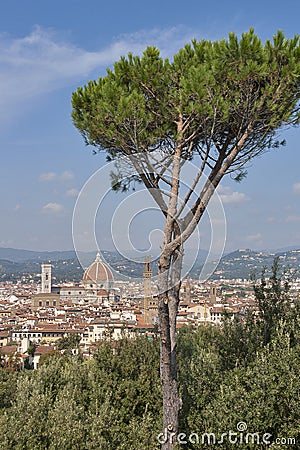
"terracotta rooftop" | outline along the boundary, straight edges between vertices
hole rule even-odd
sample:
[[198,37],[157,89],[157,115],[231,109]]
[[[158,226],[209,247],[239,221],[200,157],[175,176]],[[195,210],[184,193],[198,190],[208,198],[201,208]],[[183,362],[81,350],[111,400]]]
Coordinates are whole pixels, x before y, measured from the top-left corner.
[[106,264],[102,262],[100,255],[100,253],[98,253],[95,261],[90,265],[88,269],[84,272],[83,281],[91,281],[95,283],[103,282],[108,281],[112,281],[113,277],[112,273],[110,269]]
[[9,336],[9,332],[7,331],[0,331],[0,337],[3,338],[8,337]]
[[12,345],[10,346],[6,346],[0,347],[0,352],[3,354],[11,354],[16,352],[17,351],[17,347],[16,345]]
[[49,345],[50,346],[43,345],[39,345],[35,350],[35,355],[41,355],[53,352],[54,351],[54,347]]

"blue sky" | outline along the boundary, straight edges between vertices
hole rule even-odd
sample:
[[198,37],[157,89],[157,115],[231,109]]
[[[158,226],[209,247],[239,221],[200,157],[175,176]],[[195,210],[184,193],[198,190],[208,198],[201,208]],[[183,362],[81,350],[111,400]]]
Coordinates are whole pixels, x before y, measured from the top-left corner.
[[[264,1],[241,2],[230,0],[226,2],[176,1],[129,1],[59,0],[46,1],[34,0],[12,0],[0,3],[0,113],[1,157],[0,174],[1,194],[0,246],[41,250],[72,249],[72,215],[77,195],[85,182],[103,163],[103,157],[92,155],[92,149],[86,148],[70,117],[72,92],[88,80],[105,74],[105,69],[123,54],[130,52],[139,53],[148,45],[157,45],[164,56],[170,56],[192,38],[220,39],[233,30],[238,34],[253,27],[264,41],[281,28],[289,38],[299,32],[299,2],[288,0],[284,2]],[[225,207],[228,232],[226,246],[227,251],[241,248],[266,249],[300,245],[300,129],[293,129],[283,134],[288,145],[283,149],[267,154],[253,162],[246,180],[239,185],[228,179],[223,181],[220,193]],[[101,210],[98,225],[99,245],[103,248],[110,248],[108,219]],[[140,223],[135,232],[138,246],[144,246]],[[210,238],[203,226],[203,247]],[[121,201],[115,195],[110,207]]]

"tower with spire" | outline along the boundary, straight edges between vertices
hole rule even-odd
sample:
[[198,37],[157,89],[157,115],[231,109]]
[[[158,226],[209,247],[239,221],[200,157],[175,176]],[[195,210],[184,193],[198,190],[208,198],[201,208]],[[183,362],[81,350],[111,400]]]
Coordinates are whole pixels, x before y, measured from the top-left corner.
[[152,270],[150,257],[147,257],[144,265],[143,276],[143,281],[144,293],[142,301],[142,313],[143,319],[146,324],[153,324],[153,319],[157,314],[157,299],[154,298],[152,294],[151,284],[152,280]]

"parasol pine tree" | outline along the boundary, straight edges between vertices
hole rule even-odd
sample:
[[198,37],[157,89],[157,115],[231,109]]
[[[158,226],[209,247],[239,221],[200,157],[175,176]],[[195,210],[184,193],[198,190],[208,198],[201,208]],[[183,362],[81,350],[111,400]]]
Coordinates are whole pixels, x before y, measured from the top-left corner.
[[[287,40],[281,30],[264,44],[251,28],[239,38],[233,33],[221,41],[195,40],[178,51],[171,60],[162,58],[158,49],[154,47],[147,47],[142,56],[129,55],[120,59],[106,75],[77,89],[72,98],[72,116],[74,124],[82,135],[86,143],[106,152],[109,159],[117,161],[125,155],[127,162],[123,172],[119,168],[114,177],[114,189],[127,189],[132,181],[137,180],[144,184],[160,208],[165,218],[164,234],[158,266],[159,304],[158,308],[161,358],[160,367],[163,392],[163,430],[168,432],[168,439],[163,445],[164,450],[172,448],[178,432],[178,415],[180,404],[177,382],[176,343],[176,318],[178,310],[183,250],[184,243],[192,233],[203,215],[214,192],[225,175],[232,173],[239,182],[245,174],[245,166],[253,158],[284,143],[278,139],[278,132],[287,127],[299,124],[300,70],[300,55],[299,36]],[[200,170],[183,198],[179,200],[180,181],[184,164],[192,159]],[[195,188],[205,176],[205,181],[195,199]],[[133,172],[127,172],[130,165]]]

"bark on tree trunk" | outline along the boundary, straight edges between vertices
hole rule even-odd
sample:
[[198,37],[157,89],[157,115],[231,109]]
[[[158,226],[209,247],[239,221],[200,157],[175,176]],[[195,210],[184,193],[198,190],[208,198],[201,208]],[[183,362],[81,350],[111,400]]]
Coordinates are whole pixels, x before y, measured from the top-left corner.
[[180,281],[182,261],[181,245],[174,255],[161,255],[159,267],[160,292],[158,310],[160,338],[160,373],[162,385],[163,397],[163,433],[161,441],[163,450],[170,450],[176,448],[177,437],[179,429],[179,412],[181,404],[178,388],[177,375],[176,340],[176,324],[179,302]]
[[163,296],[161,296],[159,308],[160,310],[160,328],[161,332],[160,349],[160,368],[163,396],[163,433],[164,437],[161,441],[163,450],[171,450],[176,441],[176,437],[178,433],[178,429],[179,425],[178,420],[180,403],[179,398],[177,380],[177,368],[175,350],[172,353],[170,330],[170,320],[169,305],[165,303]]
[[163,432],[164,438],[162,445],[162,450],[170,450],[177,447],[176,445],[179,426],[179,415],[180,403],[177,379],[176,334],[176,324],[179,302],[179,295],[182,261],[182,243],[181,239],[172,251],[166,249],[168,245],[176,238],[180,238],[181,232],[179,223],[176,218],[178,203],[179,185],[181,165],[183,117],[180,113],[177,125],[178,137],[174,154],[171,180],[170,199],[166,214],[166,222],[164,232],[164,239],[159,264],[159,290],[158,317],[160,336],[160,371],[163,395]]

